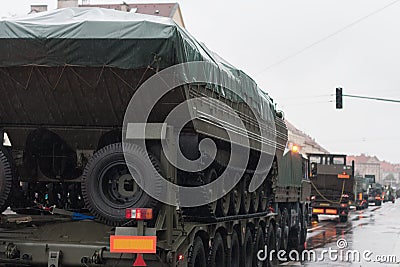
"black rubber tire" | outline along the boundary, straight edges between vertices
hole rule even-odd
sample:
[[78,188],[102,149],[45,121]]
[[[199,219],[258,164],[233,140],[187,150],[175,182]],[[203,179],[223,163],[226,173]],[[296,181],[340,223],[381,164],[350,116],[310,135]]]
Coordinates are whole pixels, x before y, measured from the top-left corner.
[[9,160],[6,154],[3,150],[4,149],[1,144],[0,155],[0,213],[1,213],[6,210],[9,204],[9,203],[13,181],[13,174],[11,165]]
[[257,230],[257,231],[254,244],[253,253],[253,267],[261,267],[266,266],[266,262],[264,261],[260,261],[258,258],[258,253],[260,250],[264,251],[265,249],[265,237],[263,227],[260,225]]
[[[133,200],[128,198],[115,200],[110,199],[113,193],[107,192],[112,190],[113,185],[107,186],[107,179],[110,177],[105,177],[112,168],[119,168],[123,169],[126,175],[130,175],[125,161],[124,150],[130,158],[130,166],[134,167],[137,172],[137,176],[144,180],[148,177],[159,175],[155,171],[159,172],[160,168],[158,164],[154,158],[146,153],[141,147],[133,144],[127,144],[117,143],[106,146],[95,153],[87,164],[83,173],[82,193],[86,206],[94,216],[102,222],[109,225],[117,226],[127,222],[125,218],[125,212],[126,208],[151,208],[156,209],[158,202],[147,194],[135,183],[131,187],[135,187],[137,193],[132,196]],[[158,184],[152,184],[154,190],[161,193],[161,186]],[[154,168],[146,161],[142,159],[149,156]],[[117,171],[113,170],[115,172],[121,177],[120,170]]]
[[206,255],[204,245],[202,239],[198,236],[197,236],[194,241],[191,250],[188,261],[188,267],[205,267],[207,266]]
[[227,267],[227,251],[224,240],[223,239],[220,233],[216,233],[211,245],[210,252],[208,260],[208,266],[211,267]]
[[317,214],[312,214],[311,219],[311,221],[319,222],[319,219]]
[[269,256],[270,255],[272,250],[273,250],[277,251],[276,244],[277,244],[276,235],[276,230],[274,225],[271,221],[268,226],[267,233],[265,240],[265,244],[267,245],[267,250],[268,256],[266,261],[264,265],[265,266],[269,267],[270,266],[278,266],[277,252],[272,254],[273,256],[272,261]]
[[301,223],[299,223],[295,226],[291,227],[289,234],[288,251],[293,250],[298,250],[299,246],[300,248],[301,236]]
[[231,247],[229,251],[229,267],[240,267],[240,261],[241,257],[240,256],[241,251],[239,238],[237,232],[234,230],[232,234],[231,241]]
[[249,227],[247,227],[246,230],[245,236],[242,249],[242,265],[240,266],[247,267],[253,267],[253,240],[252,233]]
[[342,223],[344,223],[348,221],[348,215],[343,215],[345,216],[340,215],[339,217],[339,221]]
[[308,228],[307,219],[308,216],[304,208],[304,211],[301,212],[300,215],[301,228],[300,239],[299,251],[303,251],[305,248],[305,244],[307,237],[307,226]]
[[289,237],[289,230],[290,232],[289,225],[289,216],[288,212],[286,208],[284,208],[281,213],[281,219],[280,226],[282,230],[282,235],[280,245],[280,249],[283,250],[288,251]]

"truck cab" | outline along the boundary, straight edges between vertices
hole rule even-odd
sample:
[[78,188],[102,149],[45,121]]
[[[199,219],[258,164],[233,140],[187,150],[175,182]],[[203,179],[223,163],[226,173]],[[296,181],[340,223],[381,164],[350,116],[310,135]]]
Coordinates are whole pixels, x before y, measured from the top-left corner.
[[350,201],[354,201],[354,162],[350,165],[346,165],[346,155],[332,154],[309,154],[310,181],[312,186],[311,199],[312,215],[313,219],[318,219],[318,215],[338,215],[341,222],[347,222],[348,217]]

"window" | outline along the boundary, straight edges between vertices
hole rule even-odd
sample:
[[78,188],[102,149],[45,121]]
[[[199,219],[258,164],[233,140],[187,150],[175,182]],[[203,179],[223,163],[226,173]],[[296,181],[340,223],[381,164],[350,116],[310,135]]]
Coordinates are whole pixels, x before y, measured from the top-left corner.
[[311,156],[310,159],[310,163],[314,163],[321,164],[321,157],[319,156]]
[[345,163],[345,158],[343,157],[333,157],[333,164],[336,165],[344,165]]

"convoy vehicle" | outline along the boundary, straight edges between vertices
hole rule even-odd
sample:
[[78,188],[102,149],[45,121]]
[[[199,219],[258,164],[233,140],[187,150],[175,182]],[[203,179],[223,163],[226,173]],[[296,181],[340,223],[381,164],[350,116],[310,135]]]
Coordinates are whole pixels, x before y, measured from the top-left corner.
[[308,154],[310,175],[310,181],[312,186],[311,199],[312,215],[314,219],[318,220],[318,215],[338,215],[340,222],[346,222],[348,218],[350,200],[355,199],[354,190],[354,160],[351,165],[346,165],[346,155],[330,154]]
[[376,175],[374,174],[366,174],[365,177],[368,180],[369,186],[368,200],[369,204],[373,204],[377,206],[381,206],[383,198],[384,198],[384,193],[382,185],[378,183],[376,183]]
[[396,192],[394,188],[392,186],[388,185],[384,187],[384,191],[385,193],[383,198],[383,202],[390,202],[395,203],[396,196]]
[[[210,51],[171,20],[166,18],[94,8],[70,8],[30,15],[25,18],[13,18],[0,21],[0,122],[1,136],[8,136],[9,144],[0,144],[0,207],[3,212],[9,205],[16,214],[1,214],[0,243],[0,264],[7,266],[125,266],[134,262],[134,266],[219,266],[238,266],[271,265],[276,259],[260,262],[256,254],[267,245],[269,252],[274,249],[301,249],[306,239],[308,203],[311,187],[308,177],[308,162],[298,152],[287,149],[287,130],[282,112],[276,110],[272,98],[260,90],[252,79]],[[151,182],[160,176],[181,187],[199,187],[199,193],[209,194],[200,187],[215,182],[225,170],[232,180],[240,171],[227,163],[237,144],[227,138],[227,129],[234,113],[238,114],[245,127],[250,147],[250,155],[246,168],[232,189],[219,199],[198,207],[175,206],[166,204],[140,186],[138,181],[148,181],[161,194],[169,195],[169,190]],[[213,77],[221,77],[225,74],[241,85],[233,90],[196,80],[176,87],[161,97],[152,110],[147,121],[133,124],[134,132],[144,125],[153,135],[135,136],[133,142],[125,142],[131,128],[123,122],[131,99],[138,94],[141,85],[171,66],[195,61],[208,63],[202,71]],[[207,168],[190,172],[177,168],[167,157],[162,145],[164,141],[177,156],[180,150],[187,159],[195,160],[201,157],[200,166],[208,158],[199,151],[206,140],[213,140],[217,153]],[[167,115],[183,102],[191,113],[205,111],[179,129],[167,123]],[[264,154],[271,159],[272,167],[258,174],[255,167]],[[248,186],[257,175],[266,179],[253,193]],[[271,119],[274,124],[274,138],[262,138],[261,129],[271,130]],[[138,105],[137,116],[150,105],[146,96]],[[146,93],[152,97],[165,82],[160,80]],[[274,148],[274,153],[266,152],[259,147],[263,144]],[[199,99],[199,106],[191,106],[190,99]],[[224,119],[215,123],[217,114],[224,114]],[[210,98],[225,104],[214,105]],[[145,140],[144,148],[135,142]],[[234,110],[228,112],[224,105]]]
[[372,175],[368,177],[369,181],[369,189],[368,198],[369,204],[373,204],[376,206],[380,206],[382,205],[383,197],[383,188],[381,184],[375,182],[375,176],[372,176]]
[[355,185],[356,189],[355,200],[355,205],[357,210],[368,208],[368,187],[369,183],[368,179],[358,175],[356,175],[355,178]]

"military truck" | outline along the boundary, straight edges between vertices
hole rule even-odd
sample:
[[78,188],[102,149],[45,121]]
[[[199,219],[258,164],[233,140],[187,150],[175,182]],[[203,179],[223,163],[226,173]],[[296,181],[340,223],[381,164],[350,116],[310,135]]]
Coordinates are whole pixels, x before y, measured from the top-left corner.
[[[287,129],[282,112],[276,110],[272,98],[260,90],[251,78],[219,57],[168,18],[94,8],[70,8],[30,15],[25,18],[13,18],[0,21],[0,122],[1,136],[7,136],[10,142],[0,144],[0,207],[2,211],[10,207],[14,214],[9,211],[1,216],[0,243],[0,263],[7,266],[117,266],[121,265],[148,266],[238,266],[271,265],[277,259],[268,257],[265,262],[258,257],[267,244],[268,253],[275,249],[301,249],[307,234],[307,212],[310,189],[307,160],[295,151],[287,150]],[[176,86],[157,100],[146,121],[124,124],[131,100],[139,94],[140,88],[172,66],[190,62],[205,62],[199,72],[218,80],[240,85],[232,88],[187,77],[187,83]],[[216,182],[223,173],[228,173],[223,183],[231,183],[239,176],[232,190],[202,206],[192,207],[167,204],[141,186],[138,181],[145,181],[160,194],[174,199],[172,184],[184,188],[197,187],[201,196],[209,196],[202,186]],[[228,165],[230,156],[236,156],[238,144],[228,138],[228,131],[249,139],[250,157],[244,170]],[[177,168],[165,154],[163,143],[176,155],[181,154],[202,166],[209,161],[205,168],[192,171]],[[168,114],[181,105],[185,111],[197,115],[180,129],[168,123]],[[148,101],[166,84],[166,80],[158,79],[139,101],[134,118],[153,104]],[[271,167],[257,172],[257,164],[264,156],[271,161]],[[211,139],[216,149],[215,155],[200,152]],[[230,121],[242,120],[245,130],[240,132]],[[249,186],[259,176],[262,182],[253,192]],[[171,183],[171,187],[160,187],[158,176]],[[266,138],[261,134],[264,129],[271,133]],[[192,104],[191,99],[198,99],[196,107]],[[133,141],[126,142],[131,132]],[[274,149],[261,150],[263,145]]]
[[346,155],[332,154],[319,154],[308,154],[310,174],[310,181],[312,186],[311,197],[312,217],[317,221],[319,215],[332,215],[339,216],[340,222],[346,222],[348,218],[350,200],[354,200],[354,161],[349,165],[346,164]]
[[368,179],[360,175],[356,175],[355,178],[355,185],[356,189],[355,196],[355,205],[357,210],[368,208],[368,187],[369,183]]
[[373,204],[376,206],[380,206],[382,205],[383,197],[383,187],[381,184],[377,183],[376,182],[375,175],[370,174],[366,174],[365,177],[368,181],[369,185],[368,200],[369,204]]
[[389,202],[395,203],[396,195],[396,191],[392,186],[388,185],[384,187],[384,191],[385,193],[383,199],[383,201],[384,203]]

